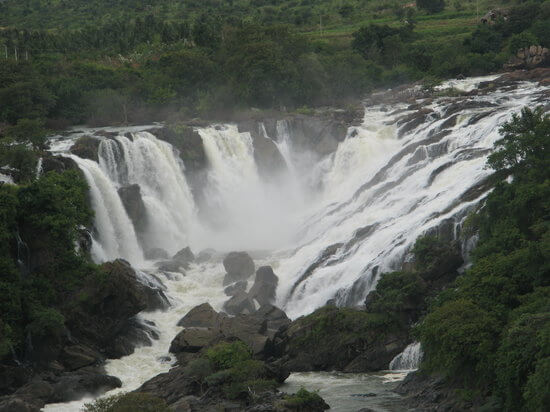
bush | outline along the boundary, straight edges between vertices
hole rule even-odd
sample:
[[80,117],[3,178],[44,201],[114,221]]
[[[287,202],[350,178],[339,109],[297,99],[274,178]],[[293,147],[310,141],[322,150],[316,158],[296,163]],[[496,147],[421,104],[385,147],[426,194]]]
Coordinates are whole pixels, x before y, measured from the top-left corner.
[[417,0],[416,3],[417,7],[420,9],[426,10],[427,12],[432,14],[434,13],[438,13],[444,10],[445,6],[445,1],[443,0]]
[[520,49],[528,47],[532,45],[538,45],[539,43],[537,37],[530,32],[528,31],[511,36],[509,40],[509,44],[508,48],[510,53],[515,54]]
[[92,403],[86,404],[84,406],[84,412],[133,412],[137,411],[144,412],[171,412],[164,400],[146,393],[123,393],[99,399]]
[[285,406],[292,410],[305,411],[310,411],[325,410],[329,409],[329,407],[322,398],[317,392],[310,392],[303,388],[302,387],[299,391],[292,395],[285,396],[284,402]]
[[235,341],[233,342],[223,342],[214,346],[206,351],[206,358],[211,361],[217,370],[232,368],[239,363],[251,359],[251,351],[246,344],[240,341]]
[[493,373],[492,362],[500,326],[496,320],[486,311],[480,308],[472,300],[461,299],[454,301],[448,302],[429,313],[417,329],[427,361],[422,365],[430,370],[434,370],[445,373],[450,376],[460,377],[465,382],[480,382],[489,375]]

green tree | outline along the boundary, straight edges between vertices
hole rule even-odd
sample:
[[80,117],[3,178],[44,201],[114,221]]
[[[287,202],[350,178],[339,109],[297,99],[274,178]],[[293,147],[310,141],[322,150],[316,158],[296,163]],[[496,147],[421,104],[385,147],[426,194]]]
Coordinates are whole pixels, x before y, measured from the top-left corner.
[[426,11],[431,14],[438,13],[444,10],[445,6],[445,1],[443,0],[416,0],[416,4],[419,9],[427,10]]

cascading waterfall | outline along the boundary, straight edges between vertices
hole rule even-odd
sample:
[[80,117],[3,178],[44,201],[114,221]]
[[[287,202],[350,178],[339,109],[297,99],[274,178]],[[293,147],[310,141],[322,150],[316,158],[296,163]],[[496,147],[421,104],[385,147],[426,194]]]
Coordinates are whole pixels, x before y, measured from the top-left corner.
[[114,139],[106,139],[101,142],[99,148],[99,162],[102,169],[118,187],[134,184],[139,185],[143,202],[147,213],[146,227],[143,234],[146,248],[160,247],[172,253],[189,244],[191,234],[195,227],[195,207],[192,193],[184,175],[184,166],[178,158],[171,145],[158,139],[148,132],[137,132],[132,135],[132,140],[124,136],[119,135]]
[[95,161],[83,159],[73,155],[69,155],[77,164],[83,173],[89,186],[92,206],[95,213],[94,220],[96,231],[92,247],[92,254],[96,261],[103,261],[115,259],[121,257],[135,264],[140,264],[143,260],[143,255],[138,243],[134,227],[125,210],[116,188],[113,183]]
[[390,362],[389,369],[392,370],[413,370],[418,369],[421,360],[423,355],[420,342],[414,342],[406,347],[403,352],[399,354]]
[[[462,221],[488,193],[487,180],[491,173],[485,166],[487,157],[499,137],[498,127],[523,106],[533,105],[542,89],[532,83],[525,83],[512,90],[498,90],[465,99],[441,98],[424,103],[424,117],[417,121],[417,109],[404,104],[367,106],[362,125],[351,128],[334,153],[323,157],[298,152],[293,145],[291,128],[285,120],[277,122],[277,136],[262,136],[273,139],[290,172],[274,184],[265,181],[256,163],[254,141],[250,133],[240,133],[236,125],[217,125],[199,129],[208,162],[205,179],[201,183],[202,201],[195,200],[186,178],[184,166],[172,147],[149,133],[132,130],[131,140],[121,130],[118,136],[101,140],[98,163],[66,154],[75,160],[87,179],[95,215],[95,232],[92,252],[98,262],[122,257],[145,270],[139,274],[147,284],[151,262],[143,261],[143,248],[160,247],[172,253],[189,244],[195,253],[208,246],[223,252],[232,250],[265,251],[262,260],[255,263],[272,265],[279,278],[277,303],[292,318],[307,314],[334,298],[339,305],[360,305],[383,272],[399,269],[417,237],[431,231],[446,231],[457,237]],[[156,312],[139,316],[155,323],[161,337],[150,347],[138,348],[134,355],[107,363],[107,371],[123,379],[123,390],[132,390],[149,378],[171,367],[158,359],[167,353],[170,341],[178,331],[177,320],[195,305],[208,300],[218,309],[225,298],[221,284],[224,272],[219,262],[192,265],[185,276],[162,279],[173,305],[167,312]],[[138,229],[128,216],[117,190],[138,184],[147,216],[147,224]],[[415,369],[421,354],[419,344],[412,344],[392,361],[391,369]],[[451,82],[453,87],[471,90],[489,77]],[[475,238],[462,239],[465,257],[475,242]],[[294,195],[296,188],[302,191],[300,200]],[[67,143],[58,142],[57,147],[68,149]],[[146,367],[135,370],[138,364]]]

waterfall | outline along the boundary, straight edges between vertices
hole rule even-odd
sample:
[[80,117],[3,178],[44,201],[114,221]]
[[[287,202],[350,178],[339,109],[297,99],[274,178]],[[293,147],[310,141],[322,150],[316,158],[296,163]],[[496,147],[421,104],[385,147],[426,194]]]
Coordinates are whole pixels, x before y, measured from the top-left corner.
[[124,136],[120,135],[114,139],[106,139],[101,142],[99,148],[99,162],[102,169],[118,187],[135,184],[139,185],[143,202],[147,213],[147,222],[143,235],[146,248],[160,247],[172,253],[189,244],[191,232],[195,229],[196,219],[195,206],[191,190],[184,175],[184,165],[178,157],[171,145],[158,139],[148,132],[137,132],[132,134],[132,140]]
[[418,369],[421,360],[423,355],[420,342],[415,342],[408,345],[402,352],[392,359],[389,365],[389,370],[414,370]]
[[139,246],[133,225],[128,216],[121,201],[116,188],[112,182],[95,161],[83,159],[73,155],[68,155],[75,161],[83,173],[90,188],[90,197],[93,209],[95,213],[94,224],[96,231],[93,237],[92,248],[92,255],[96,261],[112,260],[121,257],[135,264],[140,264],[143,260],[143,255]]
[[43,157],[39,157],[38,161],[37,162],[35,173],[35,179],[39,179],[41,175],[43,172]]

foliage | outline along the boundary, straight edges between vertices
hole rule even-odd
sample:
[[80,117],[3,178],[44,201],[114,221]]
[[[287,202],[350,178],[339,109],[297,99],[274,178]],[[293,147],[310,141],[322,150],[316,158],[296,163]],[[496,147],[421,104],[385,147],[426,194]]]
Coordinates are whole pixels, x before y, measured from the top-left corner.
[[114,395],[96,400],[92,403],[85,404],[83,410],[86,412],[131,412],[138,411],[145,412],[166,412],[170,411],[165,401],[152,395],[145,393],[122,393],[120,394]]
[[0,337],[1,355],[6,355],[6,347],[20,350],[25,335],[39,338],[51,335],[59,335],[64,329],[63,302],[87,277],[97,275],[98,268],[75,251],[74,245],[78,237],[79,227],[90,224],[92,215],[87,202],[87,184],[77,171],[69,171],[61,174],[51,172],[44,175],[29,185],[16,187],[7,185],[0,185],[0,321],[5,333]]
[[236,341],[232,342],[223,342],[208,349],[205,356],[211,361],[216,369],[228,369],[233,367],[239,363],[249,360],[251,357],[250,349],[242,341]]
[[416,4],[418,8],[423,9],[429,12],[430,13],[437,13],[442,11],[445,7],[445,1],[443,0],[416,0]]
[[317,392],[311,392],[301,387],[295,394],[285,396],[285,406],[293,410],[321,410],[328,409],[328,405],[324,401]]
[[[237,399],[246,398],[257,392],[261,392],[277,388],[277,383],[269,372],[264,362],[259,360],[252,359],[251,350],[247,345],[240,341],[235,341],[231,342],[222,342],[206,350],[204,357],[194,361],[199,363],[193,363],[192,370],[198,370],[199,364],[211,373],[207,374],[203,371],[200,372],[200,377],[198,381],[202,389],[203,384],[207,384],[210,389],[221,390],[225,397],[229,399]],[[196,371],[193,376],[199,377]],[[209,363],[209,365],[205,365],[205,361]]]
[[[547,390],[542,389],[548,379],[542,375],[547,371],[550,352],[550,275],[550,223],[548,219],[548,206],[550,202],[550,178],[548,164],[548,144],[550,137],[550,121],[541,108],[531,110],[526,108],[501,127],[502,139],[497,142],[497,150],[489,157],[488,166],[495,170],[496,186],[475,218],[480,238],[474,253],[474,264],[465,274],[458,278],[454,287],[443,292],[434,300],[429,313],[416,329],[425,353],[423,368],[448,374],[465,389],[480,388],[497,399],[506,411],[527,410],[543,410],[547,400]],[[514,180],[503,180],[511,174]]]

